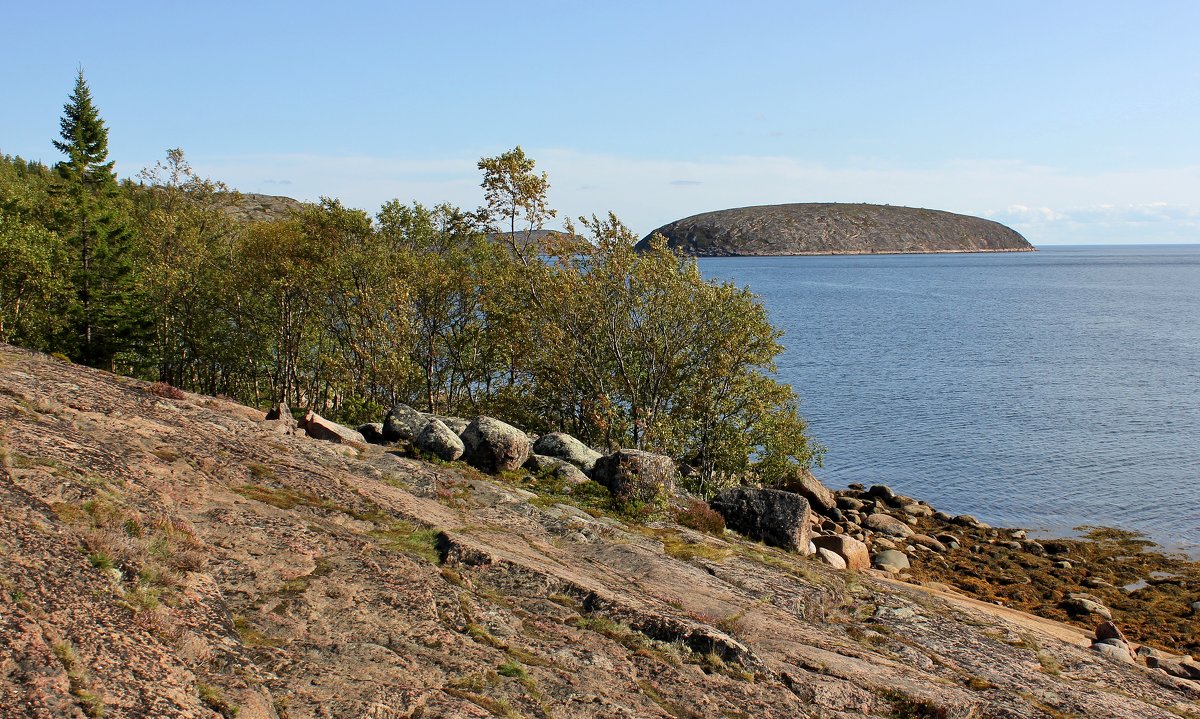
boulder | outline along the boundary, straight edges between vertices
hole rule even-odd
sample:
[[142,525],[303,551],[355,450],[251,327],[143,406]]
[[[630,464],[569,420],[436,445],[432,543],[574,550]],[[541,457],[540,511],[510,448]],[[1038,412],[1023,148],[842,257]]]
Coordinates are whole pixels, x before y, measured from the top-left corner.
[[581,469],[585,472],[589,472],[594,468],[596,461],[603,456],[572,436],[561,432],[555,432],[540,436],[532,448],[536,454],[552,457],[566,461]]
[[1128,646],[1118,640],[1112,640],[1120,643],[1098,642],[1091,644],[1092,650],[1102,655],[1115,660],[1127,663],[1135,663],[1135,660]]
[[822,547],[816,547],[816,553],[819,558],[827,564],[836,569],[846,569],[847,565],[845,561],[841,556],[830,550]]
[[1065,599],[1060,603],[1061,607],[1074,616],[1084,616],[1093,615],[1101,617],[1106,620],[1112,620],[1111,611],[1091,595],[1083,593],[1069,593]]
[[910,564],[907,555],[900,551],[890,549],[879,552],[872,558],[872,564],[875,568],[895,574],[910,568]]
[[530,456],[524,466],[531,471],[539,475],[553,477],[572,485],[579,484],[590,481],[586,474],[578,467],[565,460],[535,453]]
[[817,548],[830,551],[842,558],[847,568],[855,570],[867,569],[870,565],[870,558],[867,545],[847,535],[827,535],[815,537],[812,540]]
[[863,509],[865,505],[865,502],[858,498],[847,496],[838,496],[836,500],[838,507],[845,511],[859,511]]
[[594,480],[609,489],[615,499],[622,502],[642,502],[655,505],[674,493],[676,468],[674,461],[668,457],[638,450],[621,449],[609,455],[600,457],[595,463],[591,475]]
[[283,402],[279,402],[268,411],[263,421],[270,422],[273,429],[280,432],[289,433],[297,429],[298,425],[287,404]]
[[758,489],[747,487],[735,487],[722,492],[710,502],[710,507],[724,515],[727,527],[751,538],[794,552],[807,553],[811,536],[810,507],[806,499],[795,493],[772,489]]
[[383,423],[383,436],[387,442],[408,441],[414,439],[424,428],[428,420],[424,414],[404,404],[398,403],[391,408],[385,417]]
[[382,431],[383,423],[366,423],[355,428],[364,438],[366,442],[373,444],[384,444],[385,442]]
[[779,483],[779,489],[798,494],[806,499],[814,512],[825,515],[837,509],[838,501],[833,492],[826,487],[807,469],[797,468]]
[[359,432],[321,417],[310,409],[298,424],[310,438],[342,444],[355,443],[365,444],[365,439]]
[[459,417],[436,415],[425,415],[431,419],[436,419],[440,421],[456,434],[460,436],[470,423],[470,420]]
[[522,466],[528,457],[530,450],[530,443],[524,432],[499,420],[485,416],[480,416],[470,423],[461,436],[464,446],[463,458],[473,466],[483,471],[494,473],[513,470]]
[[899,537],[907,537],[914,534],[913,530],[905,523],[889,515],[880,513],[875,513],[866,518],[865,525],[869,529],[889,535]]
[[455,461],[464,455],[465,447],[463,440],[443,422],[437,419],[429,419],[424,427],[414,440],[414,446],[423,451],[428,452],[445,461]]
[[949,550],[947,546],[935,538],[922,534],[914,534],[908,538],[908,541],[914,544],[926,547],[938,553],[945,553]]

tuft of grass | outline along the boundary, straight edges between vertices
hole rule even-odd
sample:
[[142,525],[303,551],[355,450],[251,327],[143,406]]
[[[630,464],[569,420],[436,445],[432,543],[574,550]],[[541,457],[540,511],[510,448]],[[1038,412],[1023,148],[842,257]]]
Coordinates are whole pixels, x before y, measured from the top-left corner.
[[1040,671],[1051,676],[1060,676],[1061,672],[1061,665],[1057,658],[1046,652],[1039,652],[1037,656],[1040,666]]
[[512,678],[525,679],[528,673],[520,663],[511,660],[503,663],[497,668],[497,672],[502,676]]
[[203,703],[226,719],[235,719],[239,712],[239,708],[231,704],[224,695],[223,691],[218,687],[203,683],[197,683],[196,687],[198,696]]
[[85,669],[78,654],[72,645],[65,640],[54,643],[52,649],[55,655],[59,660],[68,678],[70,692],[77,700],[88,719],[102,719],[106,713],[106,708],[100,696],[91,687]]
[[440,554],[438,550],[438,540],[441,533],[438,529],[430,527],[424,527],[405,520],[399,520],[394,522],[382,529],[375,530],[372,535],[381,541],[386,548],[412,555],[425,560],[436,565],[440,560]]
[[252,626],[243,615],[233,615],[233,627],[243,645],[250,647],[279,647],[280,643]]
[[245,465],[251,476],[256,480],[269,479],[273,478],[275,475],[274,471],[267,465],[257,462],[246,462]]

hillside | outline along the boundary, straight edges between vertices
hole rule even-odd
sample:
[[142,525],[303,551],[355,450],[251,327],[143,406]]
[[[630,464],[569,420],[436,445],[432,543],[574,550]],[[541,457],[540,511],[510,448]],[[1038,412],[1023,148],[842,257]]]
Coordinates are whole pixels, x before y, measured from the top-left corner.
[[796,203],[730,209],[699,214],[664,225],[639,242],[639,247],[646,247],[654,234],[662,234],[671,246],[697,256],[748,256],[1029,251],[1036,249],[1017,232],[1001,224],[979,218],[935,210],[885,205],[830,203]]
[[[727,533],[716,538],[666,522],[641,523],[610,513],[577,509],[584,496],[531,483],[518,472],[488,477],[459,463],[425,463],[383,446],[321,442],[295,433],[250,407],[119,377],[0,344],[0,717],[373,717],[1096,717],[1163,718],[1197,715],[1200,685],[1089,650],[1089,632],[938,590],[899,582],[881,572],[840,570]],[[995,531],[963,529],[963,554],[995,538]]]

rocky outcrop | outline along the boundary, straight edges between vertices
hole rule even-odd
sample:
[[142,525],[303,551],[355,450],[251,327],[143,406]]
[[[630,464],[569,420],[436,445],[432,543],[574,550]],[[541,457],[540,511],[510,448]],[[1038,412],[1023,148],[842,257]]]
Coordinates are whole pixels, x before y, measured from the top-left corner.
[[[129,380],[0,345],[0,717],[178,717],[185,719],[308,717],[696,717],[993,717],[1039,719],[1055,715],[1123,719],[1177,719],[1200,700],[1195,662],[1138,647],[1138,667],[1089,649],[1096,619],[1073,627],[938,590],[862,574],[851,578],[810,558],[762,547],[731,532],[704,535],[660,517],[643,522],[595,505],[563,503],[559,484],[517,476],[496,477],[406,458],[398,448],[364,445],[353,450],[264,427],[262,411],[200,394],[164,401]],[[1008,561],[992,533],[966,527],[950,560]],[[1095,590],[1121,617],[1122,631],[1137,643],[1138,598],[1114,587]],[[1072,558],[1110,580],[1115,578],[1087,547],[1072,542]],[[1190,590],[1171,610],[1194,632],[1186,605],[1198,597]],[[911,573],[944,561],[916,551]]]
[[662,235],[671,247],[696,256],[764,256],[787,255],[1029,251],[1034,247],[1017,232],[1001,224],[980,218],[936,210],[884,205],[832,203],[798,203],[738,208],[698,214],[664,225],[638,243],[638,249],[646,249],[654,235]]
[[222,208],[225,213],[238,222],[247,223],[268,222],[288,219],[304,208],[304,203],[288,197],[249,193],[234,193],[226,193],[220,197],[226,202]]
[[796,493],[807,499],[813,511],[822,514],[828,514],[837,507],[837,499],[833,492],[821,483],[809,470],[802,468],[795,468],[780,484],[779,489]]
[[724,516],[727,527],[746,536],[793,552],[808,553],[811,534],[810,509],[808,501],[796,494],[779,490],[744,487],[735,487],[722,492],[710,502],[711,507]]
[[485,416],[480,416],[470,423],[461,436],[465,450],[462,458],[473,466],[486,472],[496,473],[520,468],[530,455],[530,443],[527,435],[520,430],[499,420]]

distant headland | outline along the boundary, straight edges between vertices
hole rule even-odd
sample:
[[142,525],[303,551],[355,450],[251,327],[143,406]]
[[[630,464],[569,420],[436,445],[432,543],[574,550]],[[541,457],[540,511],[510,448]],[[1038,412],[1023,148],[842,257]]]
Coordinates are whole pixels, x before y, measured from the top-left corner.
[[795,203],[737,208],[697,214],[662,226],[638,243],[638,249],[647,248],[654,233],[663,235],[670,246],[696,256],[777,256],[800,255],[1001,252],[1030,251],[1037,249],[1015,230],[994,221],[937,210],[897,206],[849,203]]

